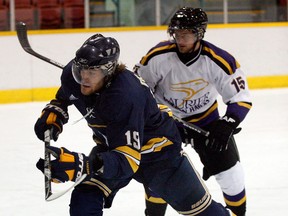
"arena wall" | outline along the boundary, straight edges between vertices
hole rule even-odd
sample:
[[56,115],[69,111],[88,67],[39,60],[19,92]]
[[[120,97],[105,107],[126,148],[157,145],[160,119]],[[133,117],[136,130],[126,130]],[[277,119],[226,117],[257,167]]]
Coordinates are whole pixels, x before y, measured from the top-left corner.
[[[244,24],[229,24],[209,25],[204,39],[226,50],[234,56],[238,61],[247,75],[250,89],[288,87],[288,22],[283,23],[266,23]],[[120,61],[125,64],[131,71],[133,67],[150,48],[163,40],[167,40],[166,26],[159,27],[129,27],[109,28],[75,29],[28,31],[28,35],[31,46],[37,52],[43,55],[63,64],[67,64],[74,56],[76,51],[87,38],[96,33],[100,33],[106,36],[110,36],[117,39],[121,47]],[[41,101],[50,100],[54,95],[60,83],[60,79],[61,69],[49,64],[30,55],[23,50],[19,43],[15,32],[0,32],[0,103],[28,102],[33,101]]]

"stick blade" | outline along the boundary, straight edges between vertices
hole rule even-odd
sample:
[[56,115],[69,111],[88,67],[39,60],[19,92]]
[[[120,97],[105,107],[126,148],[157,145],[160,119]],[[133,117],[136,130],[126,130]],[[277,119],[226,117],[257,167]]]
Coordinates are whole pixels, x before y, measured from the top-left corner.
[[24,50],[25,51],[30,54],[53,65],[59,67],[57,68],[63,69],[64,67],[65,66],[51,59],[44,56],[33,50],[29,42],[27,34],[27,27],[25,23],[23,22],[18,22],[16,25],[16,30],[18,39],[21,45]]
[[51,180],[52,176],[51,169],[51,162],[50,153],[48,152],[46,147],[50,146],[51,133],[50,129],[49,129],[45,131],[44,136],[44,177],[45,195],[45,200],[46,200],[52,195]]
[[82,182],[87,176],[87,174],[83,174],[76,182],[73,182],[75,183],[66,189],[65,190],[54,193],[51,192],[48,197],[45,198],[46,201],[52,201],[62,196],[68,192]]
[[31,47],[28,40],[27,35],[27,27],[25,23],[23,22],[18,22],[16,25],[16,30],[18,39],[22,47],[25,51],[30,53],[31,49]]

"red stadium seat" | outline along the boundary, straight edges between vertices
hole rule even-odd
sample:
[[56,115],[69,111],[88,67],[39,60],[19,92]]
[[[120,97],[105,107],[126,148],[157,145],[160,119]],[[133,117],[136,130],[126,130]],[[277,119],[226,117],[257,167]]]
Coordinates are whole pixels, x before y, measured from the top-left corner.
[[0,3],[0,31],[4,31],[9,30],[9,22],[8,13],[8,9],[7,5],[6,5],[4,0],[1,0]]
[[67,28],[84,28],[84,7],[72,6],[74,7],[64,7],[64,27]]
[[63,6],[66,7],[81,6],[85,7],[84,6],[84,0],[63,0]]
[[35,13],[34,8],[15,8],[15,21],[18,22],[20,21],[26,23],[28,29],[34,29],[36,28],[35,17]]
[[33,6],[33,1],[29,0],[14,0],[15,4],[15,8],[28,8],[32,6]]
[[61,2],[58,0],[37,0],[36,2],[36,6],[38,11],[38,15],[39,27],[41,29],[58,29],[62,27],[62,9]]
[[58,0],[36,0],[35,2],[38,8],[40,8],[38,7],[42,8],[46,7],[44,8],[51,7],[59,7],[61,6],[61,2]]
[[34,29],[36,28],[35,15],[35,8],[32,1],[30,0],[15,0],[15,21],[18,22],[20,21],[25,22],[29,30],[30,29]]
[[[15,22],[19,22],[20,21],[25,22],[29,29],[34,29],[36,28],[35,13],[35,8],[32,0],[14,0],[15,10]],[[8,7],[8,11],[10,7],[10,1],[8,0],[6,0],[6,6]],[[2,1],[3,3],[3,0]]]
[[61,18],[61,7],[51,7],[47,8],[39,8],[38,11],[38,17],[39,25],[40,29],[58,29],[62,27]]
[[84,0],[63,0],[63,9],[64,27],[67,28],[84,28]]

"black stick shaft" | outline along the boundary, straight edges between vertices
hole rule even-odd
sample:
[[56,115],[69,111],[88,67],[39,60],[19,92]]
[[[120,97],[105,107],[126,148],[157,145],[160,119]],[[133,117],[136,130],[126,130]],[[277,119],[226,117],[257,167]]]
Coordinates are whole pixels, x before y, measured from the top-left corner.
[[191,123],[185,121],[180,118],[179,118],[175,116],[172,117],[177,121],[181,122],[184,126],[185,127],[186,127],[205,136],[208,137],[209,135],[209,131],[206,131],[199,127]]
[[18,39],[21,45],[24,50],[25,51],[30,54],[53,65],[59,68],[63,69],[65,67],[62,64],[44,56],[34,51],[31,47],[28,39],[27,32],[27,28],[25,23],[23,22],[18,22],[16,25],[16,30]]

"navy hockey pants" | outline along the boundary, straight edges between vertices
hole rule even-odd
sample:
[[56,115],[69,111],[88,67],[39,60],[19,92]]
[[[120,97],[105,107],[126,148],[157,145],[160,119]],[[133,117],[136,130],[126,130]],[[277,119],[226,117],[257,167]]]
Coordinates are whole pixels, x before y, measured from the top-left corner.
[[90,180],[88,184],[81,184],[75,187],[72,193],[70,203],[70,216],[103,216],[103,208],[110,208],[113,200],[117,192],[128,184],[132,178],[128,179],[118,180],[107,180],[99,178]]
[[163,199],[179,213],[183,215],[220,216],[224,216],[229,215],[228,211],[220,204],[213,201],[203,181],[200,176],[194,168],[187,155],[185,153],[172,159],[150,164],[142,164],[136,174],[134,179],[144,184],[144,186]]
[[[181,214],[186,215],[211,216],[228,216],[229,214],[227,210],[220,204],[213,201],[201,178],[195,170],[187,157],[179,154],[180,155],[168,160],[150,163],[142,163],[134,177],[138,181],[144,184],[144,187],[149,189],[161,197],[176,210]],[[130,179],[119,181],[108,181],[105,187],[100,190],[99,187],[82,184],[78,186],[73,190],[70,203],[70,216],[102,216],[103,204],[108,209],[111,205],[114,197],[119,189],[126,186],[129,183]],[[108,184],[110,193],[108,197],[104,196],[103,190]]]

